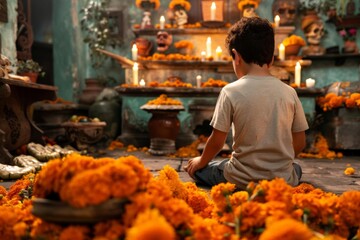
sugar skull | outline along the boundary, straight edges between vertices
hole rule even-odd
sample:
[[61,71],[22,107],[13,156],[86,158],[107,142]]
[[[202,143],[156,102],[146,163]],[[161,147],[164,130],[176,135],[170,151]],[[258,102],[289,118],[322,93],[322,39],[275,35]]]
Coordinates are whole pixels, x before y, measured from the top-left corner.
[[277,14],[280,18],[280,26],[290,26],[295,24],[295,22],[298,6],[299,5],[298,0],[275,0],[273,3],[272,7],[272,11],[274,18]]
[[157,34],[157,41],[156,39],[157,46],[157,50],[160,52],[165,52],[169,48],[172,43],[172,35],[165,31],[159,31]]

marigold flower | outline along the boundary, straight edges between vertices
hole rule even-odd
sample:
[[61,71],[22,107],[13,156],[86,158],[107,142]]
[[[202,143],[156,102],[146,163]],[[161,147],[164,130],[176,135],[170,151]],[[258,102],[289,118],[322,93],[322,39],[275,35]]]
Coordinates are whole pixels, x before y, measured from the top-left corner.
[[[194,213],[199,214],[204,217],[210,217],[211,210],[210,212],[209,210],[213,207],[212,205],[207,192],[204,191],[196,188],[196,186],[194,183],[189,183],[186,185],[188,192],[187,200],[186,201],[189,206],[193,209]],[[189,184],[194,184],[195,188],[190,189],[188,188]]]
[[234,191],[236,186],[234,185],[236,184],[226,183],[221,183],[217,185],[212,187],[211,192],[211,196],[213,200],[215,205],[220,211],[224,212],[228,212],[231,208],[230,202],[229,202],[228,198]]
[[235,208],[235,215],[239,218],[240,222],[240,224],[239,222],[241,232],[245,232],[254,230],[254,229],[263,227],[265,224],[266,215],[266,211],[265,207],[262,203],[254,202],[249,201],[251,202],[246,202],[239,206]]
[[355,169],[352,167],[347,167],[344,172],[345,175],[353,175],[355,173]]
[[307,226],[300,222],[293,219],[285,219],[274,223],[269,226],[268,227],[267,225],[265,230],[261,235],[259,239],[260,240],[274,240],[289,239],[290,235],[292,240],[308,240],[312,238],[313,234],[312,232]]
[[360,220],[359,222],[360,216],[360,191],[347,191],[349,192],[344,192],[339,198],[339,209],[340,209],[339,213],[340,217],[344,220],[348,227],[359,227],[360,225]]
[[133,226],[128,230],[126,235],[125,240],[155,240],[153,239],[162,240],[175,240],[176,238],[175,230],[173,228],[159,212],[157,209],[147,209],[146,211],[139,213],[135,221]]
[[87,227],[83,226],[68,226],[62,231],[59,237],[59,240],[74,240],[72,239],[81,240],[89,240],[91,239],[89,235],[90,231],[91,230]]
[[186,203],[183,199],[172,198],[167,201],[162,203],[161,206],[157,206],[162,215],[166,218],[169,223],[176,228],[183,224],[190,222],[193,216],[193,212],[192,208],[188,205]]
[[134,156],[131,155],[126,157],[121,157],[117,159],[119,161],[129,166],[133,169],[137,176],[139,180],[138,186],[139,190],[140,190],[144,189],[150,180],[152,176],[152,175],[149,169],[146,169],[144,165],[141,161],[141,160]]
[[111,220],[107,221],[103,221],[96,224],[95,223],[94,230],[95,239],[105,238],[103,239],[105,240],[110,240],[123,239],[121,238],[125,233],[125,226],[118,221],[116,220]]
[[172,192],[173,197],[178,198],[185,200],[187,199],[187,191],[185,187],[181,181],[180,181],[178,173],[171,166],[167,165],[165,166],[164,166],[162,170],[159,171],[159,174],[157,178],[160,182],[164,182],[165,184],[169,186],[169,187]]

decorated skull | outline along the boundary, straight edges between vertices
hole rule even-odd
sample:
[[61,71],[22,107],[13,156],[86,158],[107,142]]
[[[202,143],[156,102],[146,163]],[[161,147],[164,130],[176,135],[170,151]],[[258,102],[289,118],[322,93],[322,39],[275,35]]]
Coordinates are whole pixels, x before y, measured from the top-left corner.
[[297,12],[298,4],[299,6],[298,0],[275,0],[273,3],[272,8],[272,12],[274,17],[278,14],[280,18],[280,25],[283,26],[290,26],[295,24],[295,21]]
[[188,17],[186,11],[182,9],[179,9],[174,12],[175,17],[174,17],[177,24],[179,28],[183,28],[186,23],[187,23],[188,19]]
[[160,52],[165,52],[169,48],[172,43],[172,35],[171,35],[167,32],[163,31],[159,31],[157,34],[157,41],[156,39],[157,46],[157,50]]
[[325,32],[324,29],[324,24],[321,22],[323,21],[318,21],[314,22],[305,29],[305,35],[307,39],[308,44],[311,45],[319,45],[322,38]]

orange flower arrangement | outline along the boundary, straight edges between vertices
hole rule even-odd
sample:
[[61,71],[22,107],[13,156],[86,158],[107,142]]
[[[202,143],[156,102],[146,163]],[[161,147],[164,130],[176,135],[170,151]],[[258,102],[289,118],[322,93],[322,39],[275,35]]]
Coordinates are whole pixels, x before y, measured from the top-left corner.
[[296,45],[305,46],[306,44],[305,40],[301,37],[297,35],[292,34],[292,35],[284,39],[283,42],[282,42],[285,47],[292,45]]
[[187,11],[189,11],[191,8],[191,3],[185,0],[172,0],[169,4],[169,9],[173,10],[177,8],[177,7],[181,7],[185,9]]
[[202,83],[201,86],[204,87],[223,87],[229,83],[220,79],[217,80],[212,78],[209,78],[207,81]]
[[193,49],[194,47],[193,43],[191,41],[187,40],[181,40],[179,41],[174,43],[174,47],[177,48],[186,48]]
[[340,152],[337,153],[333,151],[329,150],[329,147],[326,138],[324,137],[320,134],[318,134],[315,139],[314,147],[315,151],[314,152],[306,153],[303,152],[298,155],[298,157],[305,158],[323,158],[327,159],[342,158],[343,156],[344,155]]
[[182,105],[182,102],[178,100],[171,98],[170,98],[165,94],[161,94],[158,98],[151,100],[147,102],[147,105]]
[[352,108],[356,108],[354,107],[360,108],[360,93],[354,92],[356,93],[344,93],[344,95],[340,96],[334,93],[328,93],[324,96],[320,97],[318,97],[316,101],[317,105],[321,107],[323,111],[326,111],[341,107]]

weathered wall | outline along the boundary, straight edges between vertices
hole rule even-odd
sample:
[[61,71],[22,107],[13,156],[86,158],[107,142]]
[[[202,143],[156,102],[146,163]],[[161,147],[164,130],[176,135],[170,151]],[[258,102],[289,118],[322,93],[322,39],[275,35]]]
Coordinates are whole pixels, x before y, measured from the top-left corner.
[[11,62],[17,61],[16,60],[16,47],[15,43],[16,39],[17,19],[17,14],[16,10],[17,6],[17,1],[7,1],[8,21],[7,23],[0,22],[1,45],[1,53],[9,58]]

